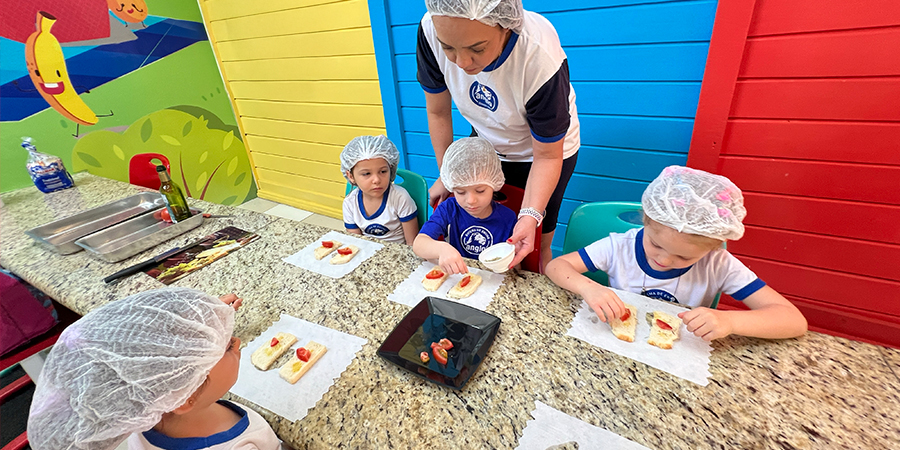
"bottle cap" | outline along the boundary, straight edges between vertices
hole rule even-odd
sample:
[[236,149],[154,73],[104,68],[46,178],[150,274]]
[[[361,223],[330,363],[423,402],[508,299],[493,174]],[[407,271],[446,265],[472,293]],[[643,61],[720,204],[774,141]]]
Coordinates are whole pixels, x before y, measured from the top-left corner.
[[159,172],[166,172],[166,170],[165,166],[161,165],[157,165],[156,167],[156,171]]

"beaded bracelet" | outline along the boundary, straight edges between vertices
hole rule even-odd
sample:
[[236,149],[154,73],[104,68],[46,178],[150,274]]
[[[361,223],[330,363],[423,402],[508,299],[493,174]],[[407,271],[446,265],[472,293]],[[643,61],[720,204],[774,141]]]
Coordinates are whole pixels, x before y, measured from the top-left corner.
[[528,216],[534,218],[537,222],[536,227],[541,225],[542,221],[543,221],[544,215],[539,211],[535,208],[531,207],[527,207],[521,209],[516,219],[518,219],[524,216]]

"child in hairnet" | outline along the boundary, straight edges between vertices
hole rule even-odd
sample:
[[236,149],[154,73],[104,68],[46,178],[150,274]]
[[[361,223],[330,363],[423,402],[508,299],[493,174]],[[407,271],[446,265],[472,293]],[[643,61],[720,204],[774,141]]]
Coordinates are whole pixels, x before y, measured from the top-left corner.
[[[644,227],[623,233],[613,233],[575,252],[556,258],[548,265],[547,275],[559,286],[581,295],[602,320],[620,316],[627,310],[613,291],[585,277],[583,272],[602,270],[608,274],[611,287],[694,308],[679,314],[689,332],[708,341],[733,334],[764,338],[789,338],[803,335],[807,329],[806,319],[796,307],[755,275],[752,271],[722,247],[725,241],[741,239],[744,232],[742,221],[746,214],[740,189],[725,177],[686,167],[670,166],[648,185],[642,197]],[[715,298],[721,291],[742,302],[751,310],[726,311],[709,308]]]
[[443,157],[443,163],[440,170],[440,179],[454,196],[439,204],[430,218],[423,226],[413,245],[414,252],[424,259],[437,259],[441,268],[447,273],[468,273],[463,257],[477,259],[481,252],[492,245],[510,239],[517,220],[516,213],[493,200],[493,193],[501,189],[505,180],[500,160],[491,143],[480,137],[458,139],[450,145]]
[[346,179],[356,187],[343,201],[343,219],[345,227],[349,233],[365,235],[389,242],[412,244],[419,229],[416,204],[404,188],[393,183],[396,176],[399,159],[399,152],[392,142],[385,136],[359,136],[350,141],[344,148],[340,155],[341,169]]
[[240,340],[232,336],[234,313],[241,300],[232,294],[218,298],[188,288],[166,288],[136,294],[95,309],[67,328],[51,351],[37,383],[28,423],[28,438],[35,449],[113,449],[127,439],[129,449],[170,449],[193,448],[230,449],[279,449],[281,443],[265,420],[253,410],[220,399],[237,380],[240,355]]

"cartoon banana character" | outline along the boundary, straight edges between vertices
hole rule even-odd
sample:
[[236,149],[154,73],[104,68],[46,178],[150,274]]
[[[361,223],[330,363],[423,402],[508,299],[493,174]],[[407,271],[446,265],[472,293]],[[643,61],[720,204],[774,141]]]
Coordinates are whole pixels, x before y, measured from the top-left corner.
[[26,61],[29,75],[37,90],[50,106],[69,119],[81,125],[93,125],[97,123],[98,119],[94,112],[86,105],[75,90],[70,81],[60,43],[50,30],[56,20],[55,16],[43,11],[38,11],[36,25],[37,31],[30,35],[26,42]]

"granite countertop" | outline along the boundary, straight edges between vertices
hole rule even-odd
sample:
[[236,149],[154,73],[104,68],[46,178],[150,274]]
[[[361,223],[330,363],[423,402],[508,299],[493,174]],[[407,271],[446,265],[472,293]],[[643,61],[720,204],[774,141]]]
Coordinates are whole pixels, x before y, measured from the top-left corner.
[[4,204],[0,211],[0,264],[81,314],[115,299],[164,285],[140,273],[108,287],[102,278],[125,267],[230,225],[260,234],[259,240],[172,284],[200,289],[215,295],[234,292],[245,299],[236,319],[235,335],[247,343],[265,330],[284,313],[369,340],[306,418],[293,423],[230,393],[229,397],[261,412],[282,439],[296,448],[324,449],[329,448],[515,448],[537,401],[653,449],[746,448],[812,449],[817,448],[900,448],[900,351],[812,332],[800,338],[778,341],[733,337],[714,341],[710,362],[711,380],[703,387],[565,335],[581,300],[537,274],[510,270],[487,310],[504,321],[488,357],[462,391],[441,388],[388,364],[375,353],[385,337],[410,309],[386,298],[421,262],[406,245],[389,244],[342,279],[330,279],[281,261],[317,239],[329,229],[191,199],[190,204],[212,214],[230,214],[234,217],[207,220],[197,229],[122,262],[111,264],[90,258],[84,251],[63,257],[36,244],[22,231],[147,189],[85,174],[76,174],[76,188],[45,195],[31,187],[1,195]]

